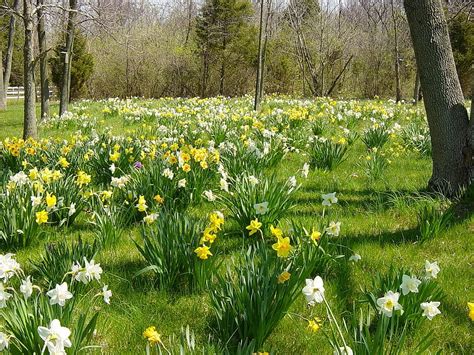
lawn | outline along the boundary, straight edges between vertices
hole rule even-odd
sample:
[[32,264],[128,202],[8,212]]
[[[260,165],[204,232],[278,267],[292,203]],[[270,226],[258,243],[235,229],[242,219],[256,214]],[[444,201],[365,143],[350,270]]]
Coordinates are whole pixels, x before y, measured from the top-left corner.
[[[414,353],[416,344],[428,333],[434,337],[428,351],[461,354],[474,354],[473,323],[468,317],[467,303],[474,301],[474,282],[472,242],[474,234],[474,203],[472,190],[462,198],[450,201],[424,191],[431,173],[431,160],[426,143],[427,135],[422,109],[385,101],[335,102],[324,99],[313,102],[282,97],[270,97],[265,102],[259,116],[253,114],[249,98],[196,100],[177,99],[82,102],[75,104],[69,120],[51,119],[41,125],[39,138],[50,140],[37,144],[31,154],[27,153],[28,143],[20,148],[21,156],[12,160],[6,145],[0,151],[0,160],[4,173],[0,185],[5,193],[9,176],[23,169],[27,174],[32,167],[57,169],[72,177],[81,169],[92,176],[92,181],[81,189],[81,199],[88,200],[85,194],[101,196],[102,191],[114,191],[110,202],[105,198],[99,203],[86,202],[82,211],[70,225],[40,225],[37,238],[22,247],[6,242],[2,244],[3,253],[14,252],[23,269],[36,280],[41,276],[31,265],[48,253],[47,245],[64,241],[69,245],[80,237],[90,243],[113,233],[94,219],[95,213],[103,213],[101,206],[108,204],[112,215],[125,206],[127,199],[110,186],[109,170],[114,152],[121,152],[116,164],[117,177],[126,174],[144,174],[156,163],[130,148],[137,147],[147,154],[156,147],[158,160],[174,154],[172,143],[207,147],[209,141],[242,143],[243,151],[226,160],[225,149],[219,146],[229,178],[230,192],[237,188],[231,181],[242,174],[255,174],[261,179],[274,177],[274,183],[284,189],[289,178],[295,175],[299,188],[290,195],[291,208],[274,220],[296,247],[299,236],[293,226],[302,225],[310,232],[313,228],[322,232],[332,220],[342,223],[339,235],[324,234],[333,257],[328,266],[318,272],[324,281],[326,299],[339,324],[351,318],[355,308],[363,309],[364,292],[370,289],[378,299],[389,289],[374,289],[374,280],[393,269],[404,270],[422,279],[426,260],[437,262],[441,270],[435,281],[442,291],[441,314],[409,330],[402,353]],[[144,195],[148,204],[147,216],[154,208],[158,214],[164,214],[149,196],[149,186],[133,185],[127,214],[140,217],[131,223],[113,224],[108,227],[120,230],[112,243],[100,247],[94,259],[104,270],[101,280],[113,293],[110,305],[92,303],[93,291],[77,291],[88,296],[76,304],[78,310],[92,309],[100,313],[95,334],[89,343],[100,346],[102,350],[90,349],[92,353],[120,354],[144,352],[147,342],[141,335],[148,326],[156,326],[167,349],[177,353],[176,337],[188,326],[195,333],[197,348],[218,353],[222,352],[224,339],[219,344],[209,289],[217,282],[212,275],[207,286],[197,291],[190,291],[186,283],[164,288],[153,271],[139,272],[149,266],[135,244],[143,245],[142,230],[147,227],[135,207],[139,195]],[[332,323],[323,303],[309,306],[301,292],[259,350],[280,354],[331,354],[333,350],[326,336],[330,336]],[[212,211],[219,210],[226,216],[224,226],[211,248],[212,256],[200,262],[219,261],[212,270],[222,275],[236,261],[241,261],[249,245],[255,245],[259,233],[250,236],[228,206],[191,195],[189,206],[169,205],[205,222]],[[336,147],[344,147],[348,150],[341,163],[331,169],[313,168],[313,147],[319,144],[315,134],[324,137]],[[21,103],[11,103],[8,111],[0,113],[0,138],[19,136],[22,128]],[[429,206],[444,214],[453,213],[448,225],[422,239],[420,212]],[[217,197],[227,195],[220,187],[217,166],[208,157],[210,178],[194,177],[203,186],[194,191],[212,190]],[[253,161],[252,141],[264,152],[263,143],[268,141],[270,152],[280,149],[287,151],[282,158],[266,164]],[[372,128],[387,133],[387,141],[376,149],[367,150],[368,132]],[[264,215],[260,218],[268,223],[262,227],[269,253],[273,253],[268,219]],[[336,192],[338,201],[330,206],[323,206],[322,194]],[[321,318],[321,329],[315,332],[308,329],[308,319]],[[57,164],[60,156],[66,157],[71,166],[62,168]],[[143,172],[135,172],[133,166],[138,159],[143,163]],[[312,165],[306,178],[301,172],[305,162]],[[355,254],[360,255],[359,262],[348,259]],[[0,226],[3,230],[8,222],[4,217]],[[267,132],[282,134],[278,139]],[[374,133],[373,142],[383,134]],[[162,189],[167,204],[166,190]]]

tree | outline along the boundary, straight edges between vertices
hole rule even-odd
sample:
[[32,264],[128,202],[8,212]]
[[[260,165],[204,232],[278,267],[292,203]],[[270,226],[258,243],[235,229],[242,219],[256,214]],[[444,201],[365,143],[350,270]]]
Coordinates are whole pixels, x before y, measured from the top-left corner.
[[33,42],[34,24],[34,8],[32,0],[23,0],[23,16],[22,14],[24,25],[24,50],[23,48],[24,57],[24,115],[23,138],[37,138],[37,127],[35,107],[36,101],[35,70],[35,62]]
[[37,26],[38,42],[40,62],[40,77],[41,99],[41,118],[49,117],[49,86],[47,62],[47,54],[48,52],[47,47],[45,25],[45,18],[42,6],[44,4],[44,0],[37,0],[37,12],[38,22]]
[[4,96],[6,99],[6,91],[4,86],[3,75],[3,66],[2,53],[0,49],[0,110],[5,110],[6,108],[6,100],[7,99],[3,100]]
[[[2,85],[4,90],[2,96],[0,96],[0,102],[1,100],[0,106],[7,107],[7,93],[10,81],[11,72],[12,68],[12,63],[14,51],[15,37],[16,16],[15,12],[19,12],[20,0],[14,0],[12,7],[13,12],[10,16],[8,28],[7,47],[5,59],[3,81]],[[0,61],[2,58],[0,55]]]
[[[88,81],[92,74],[94,69],[94,61],[92,55],[87,52],[87,45],[86,38],[77,30],[74,39],[74,50],[71,61],[70,98],[75,99],[79,97],[83,94],[85,83]],[[63,60],[64,46],[63,41],[54,48],[55,55],[50,58],[49,60],[51,67],[51,77],[54,84],[58,89],[64,87],[63,79],[64,77],[64,66],[65,64]]]
[[200,53],[202,63],[201,96],[207,96],[208,82],[212,61],[220,61],[219,78],[219,94],[224,96],[225,90],[225,82],[229,48],[245,35],[246,17],[250,16],[252,8],[248,0],[207,0],[203,6],[196,22],[196,40]]
[[420,75],[421,86],[424,94],[424,102],[431,136],[433,167],[432,176],[429,182],[429,186],[432,190],[439,191],[452,196],[469,183],[469,170],[472,163],[472,149],[470,149],[469,121],[463,95],[457,74],[449,37],[448,28],[442,5],[441,0],[403,0],[411,35],[417,64]]
[[59,113],[60,115],[64,114],[67,110],[70,99],[71,79],[71,69],[72,63],[73,49],[75,30],[75,20],[77,9],[77,0],[69,0],[69,5],[67,26],[66,31],[66,40],[64,50],[61,54],[63,54],[64,61],[64,65],[62,67],[62,79],[60,89],[60,104]]

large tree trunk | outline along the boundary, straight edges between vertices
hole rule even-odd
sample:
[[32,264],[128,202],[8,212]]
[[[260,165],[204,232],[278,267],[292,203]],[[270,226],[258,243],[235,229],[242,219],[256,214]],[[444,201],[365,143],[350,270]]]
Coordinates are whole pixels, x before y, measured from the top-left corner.
[[[6,108],[6,91],[4,86],[3,75],[3,58],[1,50],[0,51],[0,111],[5,110]],[[4,99],[5,97],[5,101]]]
[[44,15],[41,5],[43,6],[44,0],[37,0],[38,10],[37,9],[38,23],[37,27],[38,37],[38,41],[40,56],[40,76],[41,98],[41,118],[49,117],[49,83],[47,65],[47,48]]
[[469,168],[464,157],[463,153],[468,145],[468,127],[469,121],[463,95],[457,74],[441,0],[404,0],[404,5],[410,29],[417,65],[420,72],[420,80],[424,96],[424,103],[427,115],[432,144],[433,173],[428,185],[431,189],[451,195],[455,193],[462,187],[468,184],[469,178]]
[[[0,96],[0,100],[4,103],[6,109],[7,105],[7,93],[9,85],[10,80],[12,63],[14,47],[14,43],[16,20],[16,15],[12,14],[10,17],[8,33],[7,46],[6,54],[5,58],[3,82],[4,92],[3,96]],[[13,5],[13,11],[19,11],[20,4],[20,0],[14,0]]]
[[64,63],[62,79],[62,83],[60,97],[60,115],[64,114],[68,109],[68,105],[70,100],[71,72],[72,61],[73,51],[73,46],[75,31],[75,20],[77,8],[77,0],[69,0],[69,9],[67,26],[66,31],[66,43],[64,57]]
[[24,120],[23,139],[32,138],[37,138],[37,131],[35,107],[36,101],[36,93],[34,77],[34,59],[33,38],[34,26],[32,10],[32,0],[23,0],[24,39]]

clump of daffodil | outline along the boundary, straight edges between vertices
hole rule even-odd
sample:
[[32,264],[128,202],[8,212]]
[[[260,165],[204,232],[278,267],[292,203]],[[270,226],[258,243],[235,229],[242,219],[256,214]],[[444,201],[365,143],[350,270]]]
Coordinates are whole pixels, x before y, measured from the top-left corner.
[[262,223],[258,221],[258,218],[257,218],[253,220],[252,220],[248,226],[246,228],[249,232],[249,236],[251,236],[258,232],[259,231],[261,231]]

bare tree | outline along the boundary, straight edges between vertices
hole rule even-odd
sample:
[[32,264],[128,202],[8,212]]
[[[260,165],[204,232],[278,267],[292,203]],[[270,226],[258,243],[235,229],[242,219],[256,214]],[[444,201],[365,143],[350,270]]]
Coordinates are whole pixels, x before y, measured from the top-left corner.
[[472,147],[469,143],[469,121],[459,80],[457,74],[448,31],[448,27],[440,0],[404,0],[404,5],[410,29],[417,65],[420,72],[420,80],[424,95],[424,102],[430,130],[432,145],[433,170],[429,185],[432,190],[441,191],[451,196],[469,183],[469,170],[472,166]]
[[37,30],[38,38],[39,56],[40,65],[39,63],[40,78],[41,98],[41,118],[49,117],[49,84],[47,64],[47,57],[48,52],[47,47],[45,25],[45,14],[43,10],[44,0],[37,0],[37,18],[38,16]]
[[263,92],[261,88],[262,84],[263,74],[262,76],[263,70],[263,61],[264,43],[263,45],[264,37],[264,0],[260,0],[259,30],[258,51],[258,63],[256,80],[256,84],[254,104],[254,110],[258,110],[260,106],[260,103],[262,99],[262,94]]
[[35,107],[36,101],[35,70],[35,61],[33,44],[35,8],[32,2],[34,0],[23,0],[23,12],[22,16],[24,24],[24,46],[23,50],[24,60],[24,117],[23,138],[37,138],[37,127]]
[[62,83],[60,93],[60,107],[59,111],[60,115],[64,114],[68,110],[68,106],[70,99],[71,75],[73,48],[74,39],[75,31],[75,19],[77,12],[77,0],[69,0],[68,18],[66,32],[66,40],[64,54],[64,63],[62,77]]
[[18,13],[20,5],[20,0],[14,0],[12,7],[12,11],[10,15],[8,30],[7,48],[6,53],[4,65],[4,69],[3,82],[4,91],[3,96],[0,96],[0,100],[6,109],[7,106],[7,93],[9,85],[11,73],[12,62],[13,58],[14,44],[15,33],[16,19],[16,13]]
[[[0,52],[0,110],[5,110],[6,108],[6,91],[4,86],[3,75],[3,59],[1,49]],[[4,99],[5,97],[5,101]]]

